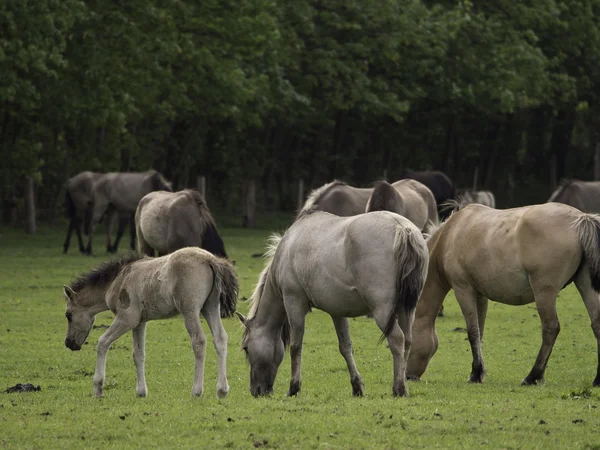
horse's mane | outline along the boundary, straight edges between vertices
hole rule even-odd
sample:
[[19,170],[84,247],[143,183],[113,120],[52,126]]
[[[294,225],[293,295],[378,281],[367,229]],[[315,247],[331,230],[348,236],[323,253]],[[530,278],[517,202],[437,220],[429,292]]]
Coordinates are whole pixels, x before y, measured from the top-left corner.
[[200,192],[194,189],[185,189],[180,192],[182,192],[195,203],[200,215],[200,219],[199,224],[202,230],[202,246],[208,251],[218,256],[227,257],[222,239],[220,237],[217,231],[216,223],[209,209],[205,199]]
[[[283,236],[282,234],[274,233],[268,238],[267,244],[267,248],[264,254],[265,260],[265,266],[260,275],[254,290],[248,301],[250,306],[248,315],[248,319],[252,319],[256,315],[267,280],[270,270],[272,261],[278,246]],[[290,340],[290,327],[287,319],[286,319],[282,328],[282,339],[284,343],[284,346],[287,346]],[[248,333],[248,328],[245,328],[242,340],[243,343]]]
[[151,175],[151,181],[152,189],[155,191],[159,190],[163,190],[172,191],[170,184],[164,177],[161,173],[153,169],[150,171]]
[[124,268],[132,263],[144,258],[146,256],[136,253],[131,253],[125,256],[107,261],[101,264],[97,267],[88,272],[81,275],[69,285],[74,292],[77,292],[87,286],[102,287],[109,283],[111,283]]
[[447,223],[451,216],[458,211],[467,205],[462,205],[456,200],[452,199],[445,202],[441,205],[445,211],[450,210],[449,214],[441,223],[437,224],[430,223],[430,226],[424,234],[425,239],[428,244],[441,230],[443,226]]
[[322,186],[311,191],[303,207],[299,213],[298,212],[298,217],[303,214],[303,211],[311,208],[316,205],[319,199],[330,190],[335,187],[341,185],[347,185],[347,183],[336,179],[336,180]]

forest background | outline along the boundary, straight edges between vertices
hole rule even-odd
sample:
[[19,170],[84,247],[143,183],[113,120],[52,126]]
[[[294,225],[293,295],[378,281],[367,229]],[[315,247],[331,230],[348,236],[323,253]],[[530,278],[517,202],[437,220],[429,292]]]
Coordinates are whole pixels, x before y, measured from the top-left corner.
[[499,0],[492,2],[404,0],[207,0],[196,2],[181,0],[11,0],[0,3],[0,185],[4,221],[15,221],[23,206],[27,184],[33,185],[38,219],[50,219],[61,213],[66,179],[81,171],[140,171],[156,168],[178,188],[195,187],[199,176],[205,177],[210,208],[239,212],[250,184],[255,186],[259,212],[296,209],[300,179],[306,191],[337,178],[358,186],[367,186],[377,179],[396,180],[405,168],[444,170],[458,186],[493,190],[499,207],[545,202],[562,177],[594,179],[594,151],[599,144],[600,48],[600,0]]

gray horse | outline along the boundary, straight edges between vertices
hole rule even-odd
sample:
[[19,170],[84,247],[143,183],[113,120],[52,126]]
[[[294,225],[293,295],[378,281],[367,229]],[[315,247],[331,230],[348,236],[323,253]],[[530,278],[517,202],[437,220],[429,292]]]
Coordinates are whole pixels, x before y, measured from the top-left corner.
[[96,369],[93,381],[95,396],[103,397],[107,353],[112,343],[129,331],[133,333],[133,354],[137,375],[137,395],[143,397],[148,394],[144,375],[146,326],[148,321],[172,317],[181,314],[191,339],[195,358],[195,368],[192,395],[200,396],[203,392],[204,366],[207,340],[201,326],[200,313],[205,318],[212,334],[218,358],[218,372],[217,397],[224,397],[230,392],[226,374],[227,344],[228,338],[220,318],[233,316],[238,294],[238,281],[233,265],[226,260],[215,256],[202,249],[186,248],[161,258],[150,258],[139,255],[132,255],[106,262],[95,269],[82,275],[69,286],[62,287],[67,304],[65,313],[68,323],[65,346],[74,351],[80,350],[91,330],[97,313],[110,310],[116,315],[113,323],[98,340]]
[[372,313],[376,323],[387,339],[393,358],[394,370],[392,392],[394,396],[408,396],[405,381],[405,367],[411,344],[411,330],[415,306],[426,276],[429,258],[425,241],[419,229],[407,219],[395,213],[381,211],[349,217],[341,217],[313,209],[304,212],[282,237],[274,236],[268,253],[268,262],[260,277],[252,297],[249,319],[237,313],[245,328],[242,345],[250,365],[250,390],[253,396],[271,394],[280,363],[283,359],[286,344],[290,343],[291,363],[291,378],[288,396],[295,395],[301,390],[301,358],[306,315],[313,307],[330,313],[338,336],[340,352],[345,360],[350,374],[353,396],[363,396],[364,384],[353,357],[348,318]]
[[[335,180],[311,192],[298,216],[305,211],[314,208],[340,216],[352,216],[364,213],[368,202],[375,188],[356,188],[338,180]],[[407,179],[398,181],[390,185],[399,193],[397,203],[399,212],[413,222],[422,232],[430,224],[438,224],[438,218],[435,200],[430,190],[423,184],[414,180]]]
[[148,193],[161,190],[172,191],[171,183],[165,180],[163,175],[154,170],[143,172],[113,172],[105,174],[92,187],[92,198],[89,207],[91,212],[89,216],[89,237],[86,251],[91,254],[93,233],[96,225],[110,208],[114,208],[119,214],[129,214],[134,215],[141,199]]
[[563,203],[574,207],[584,212],[591,213],[600,213],[600,181],[587,182],[573,179],[566,179],[561,182],[560,186],[556,189],[548,200],[548,202],[554,202]]
[[[89,217],[87,219],[85,215],[91,213],[88,206],[92,198],[92,190],[93,184],[99,180],[104,174],[98,172],[84,171],[70,178],[66,183],[65,202],[69,223],[66,238],[63,247],[64,254],[68,251],[73,230],[75,230],[77,235],[80,252],[85,253],[86,251],[83,242],[82,235],[82,229],[85,224],[86,227],[83,232],[88,235]],[[111,251],[117,248],[120,239],[128,222],[133,225],[133,216],[127,213],[118,215],[119,219],[117,237],[114,246],[111,243],[110,233],[114,216],[116,215],[114,210],[109,208],[105,215],[104,222],[105,226],[107,250]],[[135,248],[135,231],[131,225],[130,229],[131,237],[131,249]]]
[[487,190],[481,190],[479,191],[466,189],[464,190],[457,190],[457,198],[459,206],[463,207],[469,204],[475,203],[484,205],[492,208],[496,208],[495,196],[491,191]]
[[[435,328],[436,314],[449,290],[453,289],[465,319],[473,359],[469,382],[483,382],[486,373],[482,355],[482,340],[489,299],[505,304],[519,306],[535,302],[541,322],[542,342],[538,355],[530,372],[522,381],[522,385],[532,385],[543,380],[547,363],[560,330],[556,309],[557,295],[567,285],[574,282],[587,309],[599,351],[600,347],[600,215],[584,213],[570,206],[556,202],[503,210],[472,204],[452,214],[428,239],[430,263],[427,279],[416,310],[413,332],[414,341],[406,372],[409,378],[418,379],[425,371],[439,344]],[[600,359],[593,385],[600,386]]]
[[218,256],[227,257],[223,242],[218,233],[216,225],[204,198],[198,191],[191,189],[187,189],[177,192],[156,191],[148,194],[141,199],[135,215],[138,252],[151,256],[157,251],[160,256],[170,253],[182,247],[193,246],[201,247]]

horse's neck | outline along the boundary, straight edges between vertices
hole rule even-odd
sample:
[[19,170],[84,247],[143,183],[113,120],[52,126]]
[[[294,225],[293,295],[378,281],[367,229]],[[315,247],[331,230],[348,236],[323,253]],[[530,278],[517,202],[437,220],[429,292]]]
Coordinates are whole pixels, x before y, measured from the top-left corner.
[[433,323],[437,317],[439,311],[447,294],[450,289],[446,282],[441,278],[439,273],[435,267],[435,263],[430,265],[430,266],[425,284],[424,285],[422,293],[417,304],[415,315],[415,319],[424,320]]
[[105,287],[85,287],[82,297],[86,300],[81,305],[88,307],[93,314],[94,315],[104,311],[108,310],[109,308],[106,302],[106,293],[110,284],[110,283]]
[[276,288],[271,279],[266,282],[253,317],[257,326],[260,327],[267,327],[276,330],[280,329],[287,317],[282,297],[280,293]]

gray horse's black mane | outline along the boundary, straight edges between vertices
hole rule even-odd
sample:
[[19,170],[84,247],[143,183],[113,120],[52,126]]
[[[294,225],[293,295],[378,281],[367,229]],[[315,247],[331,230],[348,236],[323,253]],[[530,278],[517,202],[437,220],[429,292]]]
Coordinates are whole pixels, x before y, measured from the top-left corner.
[[77,292],[87,286],[101,287],[113,281],[121,271],[124,268],[134,262],[142,259],[146,256],[135,253],[132,253],[120,258],[110,260],[105,262],[88,272],[79,276],[76,280],[71,283],[70,286],[73,291]]
[[161,173],[153,169],[151,172],[152,172],[151,179],[152,190],[155,191],[162,190],[171,191],[173,190],[169,187]]
[[228,259],[228,257],[222,239],[218,233],[216,223],[208,207],[206,200],[198,190],[189,188],[183,190],[195,203],[201,216],[201,220],[204,220],[205,225],[202,237],[202,247],[215,255]]

